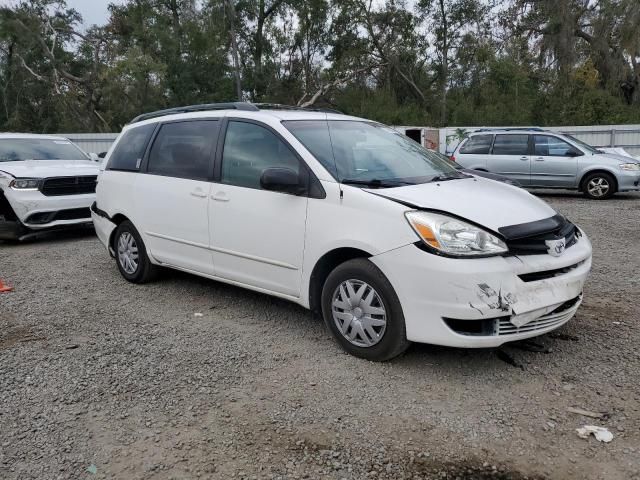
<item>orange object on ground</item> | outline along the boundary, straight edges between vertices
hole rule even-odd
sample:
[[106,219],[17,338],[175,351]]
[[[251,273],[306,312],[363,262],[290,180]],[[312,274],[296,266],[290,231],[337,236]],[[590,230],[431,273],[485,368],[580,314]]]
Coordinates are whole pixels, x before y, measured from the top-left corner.
[[7,285],[3,283],[2,279],[0,279],[0,293],[5,293],[13,291],[13,287]]

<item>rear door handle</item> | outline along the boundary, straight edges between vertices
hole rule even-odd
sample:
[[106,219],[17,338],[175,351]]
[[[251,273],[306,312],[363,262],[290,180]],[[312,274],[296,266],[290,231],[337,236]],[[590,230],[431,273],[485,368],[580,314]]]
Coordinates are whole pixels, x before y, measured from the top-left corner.
[[198,189],[198,190],[193,191],[189,194],[192,196],[200,198],[206,198],[207,196],[207,194],[203,192],[204,191]]
[[537,157],[536,156],[535,161],[542,162],[546,160],[542,157]]
[[229,200],[226,193],[224,192],[217,192],[216,194],[212,195],[211,196],[212,199],[216,201],[223,202],[228,202]]
[[529,157],[527,156],[524,156],[520,157],[520,160],[523,161],[528,161],[529,159]]

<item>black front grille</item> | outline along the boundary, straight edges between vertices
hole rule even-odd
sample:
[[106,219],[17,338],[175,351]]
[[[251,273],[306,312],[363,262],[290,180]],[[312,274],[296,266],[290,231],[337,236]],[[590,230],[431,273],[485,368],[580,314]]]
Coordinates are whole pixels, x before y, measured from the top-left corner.
[[526,224],[512,226],[499,229],[500,233],[504,236],[510,252],[515,255],[529,255],[544,254],[548,253],[548,247],[545,241],[565,239],[565,248],[569,248],[576,243],[581,235],[580,231],[576,226],[561,215],[556,216],[543,220]]
[[556,277],[568,273],[582,265],[585,262],[583,261],[573,265],[558,269],[535,272],[524,274],[519,275],[520,279],[525,282],[531,282],[543,280]]
[[57,196],[74,195],[95,193],[97,176],[79,176],[77,177],[62,177],[48,178],[43,180],[40,190],[43,195],[48,196]]

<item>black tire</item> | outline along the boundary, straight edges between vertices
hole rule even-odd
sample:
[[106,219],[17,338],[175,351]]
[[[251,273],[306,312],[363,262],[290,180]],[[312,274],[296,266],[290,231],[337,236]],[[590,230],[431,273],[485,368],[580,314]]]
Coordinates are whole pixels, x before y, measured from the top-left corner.
[[0,240],[13,241],[17,241],[23,236],[29,233],[29,229],[23,226],[20,222],[16,221],[12,221],[0,220]]
[[[139,284],[146,283],[152,280],[156,277],[159,268],[151,263],[146,252],[146,247],[139,233],[130,221],[126,220],[119,225],[114,233],[112,246],[115,253],[116,263],[121,274],[128,282]],[[132,271],[130,267],[123,265],[119,252],[119,244],[120,238],[129,234],[133,239],[137,248],[138,258],[136,269]]]
[[[323,287],[321,303],[322,307],[322,314],[327,327],[344,350],[352,355],[372,361],[380,362],[392,359],[405,351],[410,344],[406,337],[405,321],[400,302],[390,282],[378,268],[366,258],[357,258],[346,262],[335,268],[328,277]],[[376,344],[369,346],[359,346],[352,343],[345,337],[334,321],[333,312],[333,305],[334,295],[342,284],[350,279],[366,283],[375,290],[386,312],[386,326],[381,338]]]
[[[590,199],[597,200],[604,200],[613,196],[616,192],[617,186],[615,178],[610,174],[602,172],[596,172],[587,175],[583,181],[582,185],[583,185],[582,189],[585,196]],[[596,182],[601,182],[608,187],[605,193],[601,195],[595,195],[590,190],[590,184],[595,181]]]

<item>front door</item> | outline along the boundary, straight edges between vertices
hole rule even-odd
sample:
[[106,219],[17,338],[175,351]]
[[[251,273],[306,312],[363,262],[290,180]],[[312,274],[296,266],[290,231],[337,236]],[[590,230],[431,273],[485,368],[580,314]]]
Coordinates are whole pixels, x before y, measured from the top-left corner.
[[209,217],[208,213],[214,149],[217,139],[219,120],[198,120],[165,123],[160,127],[143,167],[135,182],[138,218],[147,247],[155,259],[163,263],[206,274],[213,274],[212,255],[209,249]]
[[551,135],[534,135],[534,149],[532,157],[531,170],[531,186],[537,186],[560,187],[576,187],[577,163],[577,154],[581,153],[571,145],[563,140]]
[[530,185],[530,178],[531,160],[529,146],[529,134],[496,134],[494,142],[492,152],[487,161],[487,168],[490,172],[500,174],[516,181],[525,186]]
[[265,168],[278,167],[291,169],[301,175],[304,167],[288,145],[270,129],[254,122],[239,120],[229,120],[226,131],[221,159],[220,183],[213,184],[210,203],[210,234],[216,276],[236,282],[295,297],[299,297],[305,238],[308,197],[263,190],[259,181]]

